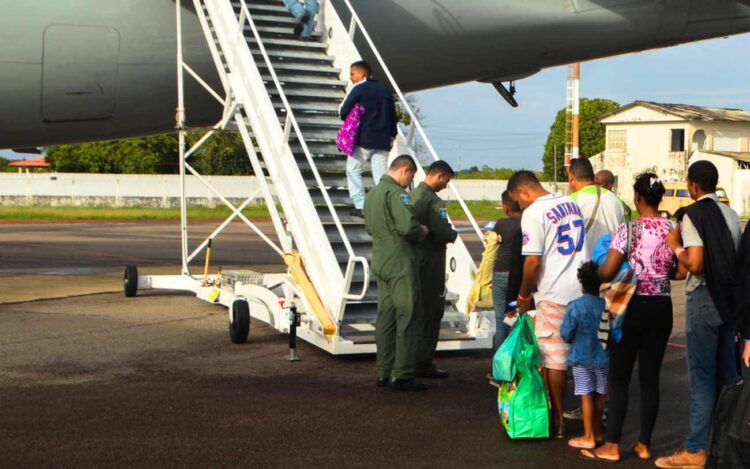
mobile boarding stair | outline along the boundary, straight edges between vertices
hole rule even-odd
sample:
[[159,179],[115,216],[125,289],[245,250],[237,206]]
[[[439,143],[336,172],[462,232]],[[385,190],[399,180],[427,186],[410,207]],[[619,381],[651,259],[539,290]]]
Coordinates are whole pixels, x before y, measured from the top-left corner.
[[[418,137],[436,160],[437,156],[424,131],[349,2],[344,1],[352,20],[346,28],[330,2],[325,1],[320,15],[325,19],[325,38],[317,31],[313,41],[303,41],[292,34],[294,21],[280,0],[196,0],[192,1],[218,72],[223,90],[212,89],[182,58],[181,4],[177,0],[178,75],[178,100],[177,121],[180,143],[182,197],[182,275],[139,277],[135,266],[125,269],[125,295],[132,296],[140,289],[167,289],[192,291],[201,299],[228,307],[230,339],[237,344],[247,341],[250,319],[263,321],[281,332],[291,333],[334,354],[371,353],[375,352],[374,327],[377,311],[377,284],[369,272],[372,244],[362,219],[351,217],[345,170],[347,157],[336,150],[335,137],[339,127],[338,108],[345,95],[350,63],[360,58],[353,41],[354,34],[364,35],[401,100],[401,108],[411,116],[409,136],[399,135],[396,151],[403,151]],[[256,194],[237,207],[228,201],[190,166],[190,155],[217,131],[233,127],[240,132],[255,174],[259,176],[261,194],[267,203],[278,242],[271,239],[241,213]],[[240,219],[286,261],[288,273],[264,275],[246,271],[193,275],[188,265],[202,253],[209,257],[211,242],[235,219]],[[465,313],[467,296],[476,267],[461,238],[448,249],[446,312],[438,348],[444,350],[491,348],[492,336],[472,325]],[[190,253],[186,207],[185,178],[188,173],[199,180],[233,211],[232,215]],[[186,79],[196,79],[224,108],[223,118],[190,149],[185,144],[183,84]],[[471,221],[474,233],[481,237],[481,231],[455,189],[451,187]]]

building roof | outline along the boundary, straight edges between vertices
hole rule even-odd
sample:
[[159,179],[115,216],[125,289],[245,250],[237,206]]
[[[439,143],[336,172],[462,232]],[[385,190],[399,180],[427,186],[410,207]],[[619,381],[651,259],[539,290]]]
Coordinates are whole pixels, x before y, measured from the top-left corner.
[[12,162],[8,165],[12,167],[27,168],[46,168],[50,166],[46,161],[45,157],[40,157],[35,159],[25,160],[20,160]]
[[597,120],[600,121],[606,118],[637,106],[642,106],[660,112],[676,116],[688,121],[714,121],[737,122],[750,122],[750,111],[735,109],[707,107],[703,107],[681,104],[677,104],[659,103],[639,100],[599,117]]
[[750,162],[750,152],[743,152],[721,151],[717,151],[701,150],[702,153],[713,154],[713,155],[729,157],[738,161]]

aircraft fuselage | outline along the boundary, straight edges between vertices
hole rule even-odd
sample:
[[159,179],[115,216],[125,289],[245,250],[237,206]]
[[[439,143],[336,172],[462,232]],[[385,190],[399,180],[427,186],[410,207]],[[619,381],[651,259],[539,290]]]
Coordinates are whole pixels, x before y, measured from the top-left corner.
[[[167,132],[174,128],[176,102],[175,11],[174,0],[80,0],[74,1],[0,0],[3,14],[0,18],[0,149],[111,139]],[[470,81],[499,81],[526,76],[551,66],[750,31],[750,8],[735,0],[471,0],[351,0],[403,89],[411,91]],[[218,89],[218,78],[190,1],[183,1],[184,52],[186,62]],[[213,124],[220,114],[220,105],[195,82],[188,78],[186,92],[188,126]],[[332,0],[346,25],[349,18],[339,0]],[[370,57],[359,37],[359,50]]]

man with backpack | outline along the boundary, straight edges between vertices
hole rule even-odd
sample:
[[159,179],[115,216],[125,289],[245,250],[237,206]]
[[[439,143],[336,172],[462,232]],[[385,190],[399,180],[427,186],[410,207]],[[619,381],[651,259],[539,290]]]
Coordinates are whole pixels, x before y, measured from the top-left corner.
[[689,434],[684,443],[672,456],[659,458],[655,466],[662,468],[702,468],[706,464],[711,424],[717,397],[722,386],[731,384],[737,379],[737,366],[735,348],[735,336],[738,317],[735,302],[737,279],[736,259],[741,235],[739,217],[732,209],[720,203],[716,190],[718,182],[718,169],[709,161],[697,161],[689,167],[687,176],[688,190],[695,203],[688,207],[680,229],[670,233],[667,240],[677,259],[689,272],[686,282],[687,301],[686,306],[687,353],[691,400]]
[[386,172],[387,161],[397,130],[398,119],[392,94],[384,85],[371,76],[372,72],[370,65],[364,61],[359,61],[352,64],[350,70],[350,79],[354,85],[348,93],[339,110],[340,118],[345,120],[358,102],[364,109],[364,113],[361,117],[356,143],[353,153],[347,160],[346,170],[349,193],[354,206],[351,212],[352,216],[363,217],[365,190],[362,177],[365,166],[369,161],[375,186]]

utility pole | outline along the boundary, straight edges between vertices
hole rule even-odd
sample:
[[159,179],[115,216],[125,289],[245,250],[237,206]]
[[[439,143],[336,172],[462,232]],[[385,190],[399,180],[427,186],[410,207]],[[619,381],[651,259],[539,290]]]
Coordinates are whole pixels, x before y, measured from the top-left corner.
[[572,159],[579,157],[579,123],[580,101],[580,63],[568,65],[566,106],[565,151],[565,166],[568,167]]

